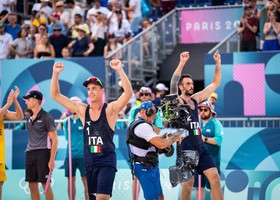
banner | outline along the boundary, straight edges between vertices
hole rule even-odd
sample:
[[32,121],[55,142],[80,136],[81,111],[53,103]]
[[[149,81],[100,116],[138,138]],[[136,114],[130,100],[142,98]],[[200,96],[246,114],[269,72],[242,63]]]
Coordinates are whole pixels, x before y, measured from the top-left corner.
[[[240,117],[247,116],[245,117],[255,116],[280,117],[280,106],[278,106],[280,99],[280,86],[279,82],[280,74],[280,52],[235,52],[237,53],[222,54],[222,63],[221,67],[222,75],[221,83],[218,89],[215,91],[218,95],[218,99],[215,105],[215,110],[218,114],[218,117]],[[205,54],[205,59],[204,74],[205,86],[209,85],[212,82],[215,70],[215,65],[213,55],[209,54]]]
[[[279,143],[280,139],[280,128],[224,128],[224,132],[221,153],[221,184],[224,195],[224,199],[228,200],[245,199],[252,200],[261,199],[278,200],[280,195],[280,164],[279,160],[280,156],[280,147]],[[3,189],[3,199],[11,199],[15,200],[30,199],[30,192],[27,184],[24,180],[25,174],[24,166],[25,158],[24,150],[28,140],[23,138],[28,136],[26,132],[11,131],[5,130],[6,142],[6,157],[7,173],[8,179],[5,183]],[[117,172],[114,184],[112,200],[131,200],[132,190],[132,177],[128,160],[128,150],[125,142],[126,134],[126,130],[117,130],[113,140],[116,147],[117,159]],[[58,141],[58,151],[55,163],[56,165],[52,178],[52,183],[55,199],[67,199],[67,179],[64,175],[63,162],[65,158],[67,144],[63,135],[59,132]],[[159,163],[161,182],[165,199],[175,200],[179,199],[181,189],[180,185],[172,189],[169,179],[169,167],[175,165],[176,157],[176,153],[171,157],[159,156]],[[78,172],[77,174],[77,194],[76,199],[83,199],[83,186]],[[210,198],[209,190],[206,190],[206,200]],[[142,191],[141,191],[139,200],[144,200]],[[193,190],[192,199],[195,199],[195,191]],[[41,197],[43,191],[40,186]],[[22,150],[19,153],[18,149]],[[22,137],[18,136],[25,135]],[[23,142],[18,141],[23,140]]]
[[237,7],[235,8],[209,9],[197,10],[187,10],[181,11],[180,16],[181,23],[180,24],[180,43],[186,44],[199,43],[203,43],[205,42],[210,43],[214,43],[219,42],[235,30],[236,30],[239,25],[240,18],[242,17],[243,11],[243,7]]
[[[100,78],[105,85],[105,69],[103,57],[91,57],[89,58],[80,58],[64,59],[60,58],[52,59],[22,59],[6,60],[0,61],[0,69],[2,76],[1,81],[1,102],[6,102],[7,97],[11,89],[14,89],[15,86],[18,86],[21,92],[18,99],[23,111],[26,107],[26,106],[22,96],[26,95],[30,90],[38,90],[42,92],[44,97],[42,104],[44,109],[52,114],[55,119],[59,119],[64,108],[53,100],[50,96],[50,82],[53,70],[53,64],[56,62],[62,62],[64,65],[64,71],[61,72],[59,79],[62,94],[68,97],[77,96],[86,102],[87,94],[87,90],[82,83],[90,76],[96,76]],[[12,105],[11,110],[14,109]]]

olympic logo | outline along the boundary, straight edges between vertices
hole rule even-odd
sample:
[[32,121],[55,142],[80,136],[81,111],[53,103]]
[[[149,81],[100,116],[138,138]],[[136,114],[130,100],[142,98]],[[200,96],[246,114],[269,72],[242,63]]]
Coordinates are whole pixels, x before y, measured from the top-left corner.
[[[30,195],[30,188],[29,190],[28,182],[25,181],[25,177],[22,177],[19,182],[19,187],[26,193],[24,194]],[[43,194],[44,190],[41,184],[39,184],[39,190],[40,194]],[[51,183],[50,183],[53,188],[54,183],[54,179],[52,177],[51,179]]]

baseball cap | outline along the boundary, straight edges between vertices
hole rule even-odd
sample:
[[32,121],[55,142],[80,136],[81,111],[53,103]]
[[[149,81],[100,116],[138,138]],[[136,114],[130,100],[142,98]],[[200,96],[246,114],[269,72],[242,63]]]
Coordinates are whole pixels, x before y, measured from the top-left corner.
[[155,107],[156,109],[156,113],[158,111],[158,107],[153,103],[150,101],[146,101],[144,102],[136,109],[135,110],[136,113],[140,112],[139,111],[143,109],[146,110],[150,108]]
[[103,89],[103,83],[102,82],[99,78],[92,76],[88,78],[87,78],[86,82],[85,80],[83,84],[86,88],[89,83],[93,83],[93,84],[101,86]]
[[34,98],[40,100],[44,99],[43,98],[43,95],[40,91],[32,90],[25,96],[22,97],[25,99]]
[[210,102],[206,101],[203,102],[198,105],[198,108],[205,107],[209,108],[213,115],[214,116],[216,116],[217,113],[215,112],[213,106]]
[[62,6],[64,6],[64,2],[62,1],[58,1],[56,4],[57,7]]
[[160,83],[158,83],[155,88],[158,90],[162,91],[165,90],[163,91],[167,91],[170,89],[164,85],[166,84]]
[[218,97],[217,93],[213,93],[209,96],[214,98],[217,99],[218,99]]

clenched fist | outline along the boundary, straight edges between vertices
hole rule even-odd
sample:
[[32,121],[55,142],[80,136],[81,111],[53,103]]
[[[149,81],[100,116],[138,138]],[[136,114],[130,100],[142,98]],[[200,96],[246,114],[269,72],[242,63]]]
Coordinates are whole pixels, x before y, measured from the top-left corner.
[[64,66],[62,62],[56,62],[53,66],[53,72],[55,72],[59,73],[64,70]]

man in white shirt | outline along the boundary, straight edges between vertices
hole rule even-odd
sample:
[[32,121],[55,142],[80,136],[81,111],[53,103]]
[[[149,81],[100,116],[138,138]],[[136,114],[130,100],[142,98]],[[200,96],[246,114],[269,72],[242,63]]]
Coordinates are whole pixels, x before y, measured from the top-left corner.
[[10,9],[14,6],[15,6],[16,2],[15,4],[15,0],[0,0],[0,12],[2,12],[4,10],[8,11],[9,13],[13,10]]
[[74,19],[76,14],[80,14],[82,17],[83,19],[84,12],[81,7],[75,4],[74,0],[67,0],[63,3],[66,4],[66,8],[69,10],[70,14],[70,21],[72,25],[75,24]]
[[92,8],[88,10],[86,19],[93,18],[95,22],[96,20],[96,18],[95,18],[97,14],[97,12],[99,12],[103,14],[104,14],[105,18],[108,18],[109,11],[110,12],[108,8],[104,7],[101,6],[101,4],[100,0],[94,0],[94,4]]
[[0,23],[0,59],[7,59],[9,54],[9,45],[12,44],[13,40],[11,34],[5,32],[5,28],[3,23]]
[[[42,10],[44,12],[42,13],[46,13],[50,15],[53,15],[53,11],[54,12],[52,8],[48,5],[50,1],[51,0],[41,0],[41,3],[35,3],[33,6],[32,11],[34,11],[38,12]],[[47,20],[48,20],[48,17],[44,14],[43,14],[40,16],[43,17]]]

